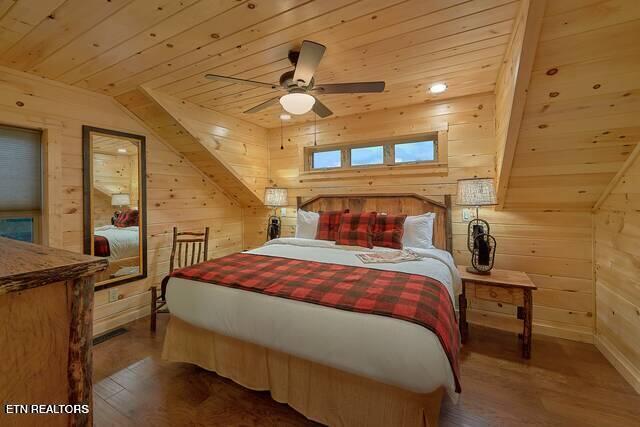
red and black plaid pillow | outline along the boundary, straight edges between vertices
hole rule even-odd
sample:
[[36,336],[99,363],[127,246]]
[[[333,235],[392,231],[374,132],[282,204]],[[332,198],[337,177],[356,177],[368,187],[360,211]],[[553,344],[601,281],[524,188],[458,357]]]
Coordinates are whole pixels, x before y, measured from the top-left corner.
[[319,217],[317,230],[315,239],[322,240],[335,241],[337,237],[339,227],[340,227],[341,216],[345,213],[349,213],[349,209],[342,211],[335,211],[319,212]]
[[376,220],[376,212],[362,212],[360,213],[346,213],[341,216],[340,225],[336,242],[337,244],[342,245],[360,246],[369,248],[373,248],[373,231]]
[[121,213],[117,218],[114,224],[117,227],[123,228],[125,227],[138,226],[139,211],[131,209]]
[[397,249],[402,249],[402,239],[404,228],[404,223],[407,215],[377,215],[373,236],[373,243],[375,246],[386,247]]

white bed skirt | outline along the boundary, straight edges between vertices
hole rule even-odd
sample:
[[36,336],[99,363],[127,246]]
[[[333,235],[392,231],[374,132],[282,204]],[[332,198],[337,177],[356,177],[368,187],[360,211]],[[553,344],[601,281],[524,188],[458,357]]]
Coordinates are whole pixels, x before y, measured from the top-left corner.
[[269,390],[274,400],[287,404],[311,420],[332,426],[367,426],[430,427],[437,426],[441,402],[444,395],[444,389],[440,388],[431,393],[421,394],[408,391],[315,363],[280,352],[232,338],[194,326],[172,315],[167,327],[162,358],[169,361],[191,363],[230,379],[249,389],[263,391]]

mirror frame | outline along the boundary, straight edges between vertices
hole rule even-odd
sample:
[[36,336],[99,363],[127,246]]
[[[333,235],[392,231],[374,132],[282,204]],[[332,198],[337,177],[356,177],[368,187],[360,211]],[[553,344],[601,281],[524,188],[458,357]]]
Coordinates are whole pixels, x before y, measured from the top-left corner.
[[140,274],[102,284],[96,283],[95,287],[96,291],[147,278],[147,215],[146,150],[146,140],[145,136],[107,129],[83,125],[82,129],[83,151],[83,249],[85,254],[91,255],[93,242],[91,193],[93,184],[92,175],[93,164],[91,144],[91,134],[95,132],[112,136],[125,138],[137,141],[139,150],[139,181],[138,185],[139,191],[139,217],[142,223],[140,227],[141,233],[140,241],[142,248],[141,252],[142,270]]

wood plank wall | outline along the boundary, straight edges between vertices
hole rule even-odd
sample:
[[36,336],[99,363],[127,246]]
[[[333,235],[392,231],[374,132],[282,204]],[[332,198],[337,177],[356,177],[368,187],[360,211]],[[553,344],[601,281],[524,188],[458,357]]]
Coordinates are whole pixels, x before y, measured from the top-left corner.
[[[437,102],[319,121],[316,138],[318,145],[392,137],[430,131],[444,123],[448,125],[448,174],[433,174],[426,168],[415,169],[410,176],[371,176],[318,178],[301,175],[300,151],[314,141],[313,123],[285,127],[282,140],[285,148],[280,150],[281,138],[280,128],[269,130],[270,177],[279,186],[289,188],[290,205],[287,209],[283,235],[293,235],[295,226],[295,196],[309,197],[319,194],[383,192],[412,192],[440,199],[446,194],[456,194],[456,179],[477,176],[495,176],[496,148],[495,119],[495,95],[490,93]],[[489,220],[498,243],[496,267],[526,270],[540,288],[534,295],[534,332],[591,342],[593,334],[592,245],[591,212],[523,211],[482,209],[481,216]],[[516,324],[510,317],[516,308],[473,302],[471,319],[477,323],[495,324],[512,330]],[[453,209],[454,253],[457,263],[468,264],[468,253],[465,246],[466,224],[462,219],[462,209]],[[253,222],[245,221],[245,248],[264,243],[262,229],[267,219],[256,216]]]
[[202,141],[185,128],[177,118],[172,115],[146,90],[140,88],[115,98],[119,102],[139,119],[160,138],[200,170],[203,174],[224,191],[228,198],[235,201],[241,206],[261,203],[259,198],[245,185],[241,177],[213,150],[208,149],[208,141]]
[[[268,180],[268,169],[267,130],[250,122],[233,117],[159,92],[148,90],[147,93],[157,102],[197,140],[203,149],[212,153],[223,162],[224,167],[231,170],[255,196],[255,202],[259,204],[263,198],[264,190]],[[203,159],[194,159],[193,164],[204,169],[208,166]]]
[[560,1],[547,1],[512,170],[505,202],[506,207],[527,209],[542,209],[551,207],[574,210],[590,210],[640,138],[640,42],[640,2],[636,0],[566,0]]
[[129,208],[134,209],[138,209],[138,188],[137,184],[138,168],[138,160],[137,155],[133,156],[102,153],[94,151],[93,171],[94,175],[93,208],[93,215],[94,227],[110,225],[115,209],[111,204],[111,195],[115,193],[126,193],[130,195],[130,203]]
[[594,220],[595,234],[595,252],[597,331],[596,341],[599,348],[636,389],[640,394],[640,225],[640,156],[633,162],[596,212]]
[[[262,204],[265,187],[270,186],[269,173],[269,153],[266,129],[243,120],[164,94],[149,90],[145,90],[164,110],[174,120],[192,137],[188,148],[181,144],[184,134],[172,140],[165,139],[182,153],[192,159],[192,163],[206,173],[216,170],[217,175],[222,175],[221,169],[226,169],[227,174],[238,178],[238,185],[243,187],[238,190],[253,196],[240,198],[243,222],[247,222],[260,229],[257,245],[248,244],[251,247],[262,244],[266,238],[266,221],[264,217],[270,212]],[[164,129],[165,125],[156,114],[152,114],[147,117],[137,112],[150,128],[156,130],[163,136],[172,134],[172,130]],[[213,164],[203,155],[202,150],[211,153],[220,160],[220,164]],[[242,238],[252,240],[256,236],[249,235]],[[238,197],[237,191],[232,197]],[[231,186],[227,190],[235,188]]]
[[267,130],[259,126],[195,104],[165,95],[158,95],[166,106],[172,106],[168,109],[172,115],[180,120],[183,124],[202,144],[206,144],[210,150],[215,151],[240,176],[247,187],[262,201],[264,189],[268,182],[268,165]]
[[48,228],[49,245],[82,252],[82,149],[81,128],[83,124],[145,135],[147,139],[148,245],[149,278],[117,287],[123,299],[109,304],[106,290],[96,293],[94,333],[99,333],[148,314],[150,285],[159,283],[168,268],[172,227],[176,225],[182,229],[202,229],[206,226],[211,227],[210,256],[220,256],[240,250],[242,246],[242,224],[240,207],[229,199],[198,170],[152,134],[111,98],[5,68],[0,67],[0,122],[9,125],[45,129],[47,155],[51,157],[46,172],[48,176],[47,203],[52,216],[56,218]]

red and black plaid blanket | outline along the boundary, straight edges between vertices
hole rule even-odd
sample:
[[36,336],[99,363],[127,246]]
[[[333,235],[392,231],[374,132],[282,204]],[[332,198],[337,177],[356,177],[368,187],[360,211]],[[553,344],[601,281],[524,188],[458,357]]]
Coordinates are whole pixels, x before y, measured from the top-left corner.
[[102,236],[94,235],[94,255],[100,257],[110,257],[110,248],[108,239]]
[[391,317],[414,323],[424,327],[436,334],[449,360],[455,377],[456,391],[460,392],[458,357],[460,345],[459,334],[453,306],[446,287],[433,278],[414,274],[349,266],[243,253],[238,253],[174,271],[171,276],[229,287],[351,311]]

